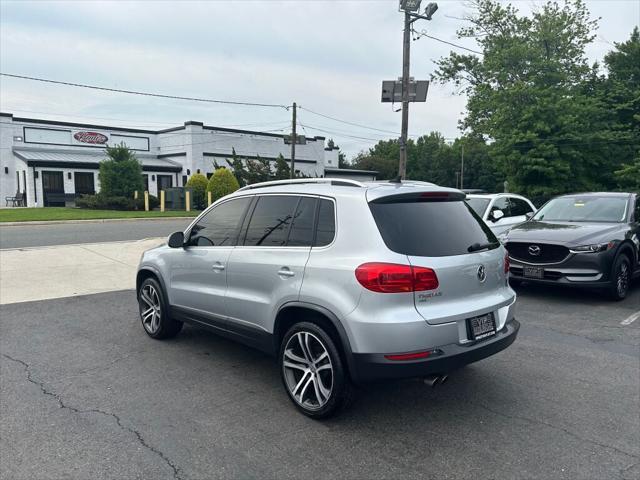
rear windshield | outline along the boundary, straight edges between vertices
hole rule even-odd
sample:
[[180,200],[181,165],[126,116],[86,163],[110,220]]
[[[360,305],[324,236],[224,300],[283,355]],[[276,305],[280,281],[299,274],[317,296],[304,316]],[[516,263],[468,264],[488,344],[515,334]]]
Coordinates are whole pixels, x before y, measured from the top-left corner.
[[497,248],[499,243],[491,231],[472,209],[463,201],[409,201],[392,203],[374,202],[370,203],[370,208],[385,243],[390,250],[403,254],[414,256],[436,257],[460,255],[487,248]]

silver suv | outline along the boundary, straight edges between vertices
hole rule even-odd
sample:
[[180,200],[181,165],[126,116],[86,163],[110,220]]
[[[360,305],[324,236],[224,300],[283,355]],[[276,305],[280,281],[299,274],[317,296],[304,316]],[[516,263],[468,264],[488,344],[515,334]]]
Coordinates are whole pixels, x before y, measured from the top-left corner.
[[489,228],[465,202],[461,191],[420,182],[386,183],[363,183],[347,180],[316,179],[269,182],[247,186],[215,203],[192,222],[185,232],[172,233],[167,244],[143,253],[137,276],[137,290],[141,320],[146,333],[156,339],[174,337],[185,323],[200,326],[277,356],[285,389],[297,408],[310,417],[321,418],[335,413],[349,401],[354,383],[404,377],[427,377],[436,384],[446,373],[505,349],[515,340],[520,325],[514,318],[515,294],[508,284],[508,256]]

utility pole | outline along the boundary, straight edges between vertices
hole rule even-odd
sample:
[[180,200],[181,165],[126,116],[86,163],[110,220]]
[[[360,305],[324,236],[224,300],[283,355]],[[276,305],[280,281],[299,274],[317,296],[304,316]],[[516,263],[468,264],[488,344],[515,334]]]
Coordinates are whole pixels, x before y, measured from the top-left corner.
[[460,190],[464,189],[463,188],[464,168],[464,143],[461,143],[461,165],[460,184]]
[[409,12],[405,10],[404,15],[403,59],[402,90],[402,119],[400,145],[399,176],[401,180],[406,179],[407,151],[408,132],[409,110],[409,89],[410,67],[410,38],[411,18]]
[[291,149],[290,172],[290,177],[291,179],[295,178],[295,149],[297,138],[297,134],[296,127],[297,129],[296,121],[297,109],[297,105],[295,101],[292,106],[292,126]]

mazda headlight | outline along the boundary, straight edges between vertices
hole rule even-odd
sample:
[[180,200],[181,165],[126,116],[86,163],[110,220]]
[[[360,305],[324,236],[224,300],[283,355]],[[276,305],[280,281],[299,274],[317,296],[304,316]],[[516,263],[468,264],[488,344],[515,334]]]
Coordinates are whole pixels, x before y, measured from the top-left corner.
[[616,243],[612,242],[587,245],[574,247],[570,248],[570,253],[593,253],[605,251],[610,249],[614,247]]

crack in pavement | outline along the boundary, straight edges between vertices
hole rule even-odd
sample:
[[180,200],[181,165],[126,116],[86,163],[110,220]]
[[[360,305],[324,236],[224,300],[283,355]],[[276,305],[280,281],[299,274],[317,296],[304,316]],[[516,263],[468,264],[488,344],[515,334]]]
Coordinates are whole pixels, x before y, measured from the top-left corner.
[[637,463],[633,463],[629,465],[621,469],[620,469],[619,473],[620,477],[624,479],[625,477],[625,473],[637,465]]
[[142,446],[162,459],[173,471],[173,477],[177,480],[182,480],[180,473],[180,469],[161,451],[148,444],[140,432],[123,424],[121,418],[116,414],[97,409],[79,409],[66,404],[59,395],[45,387],[44,383],[33,378],[30,365],[23,361],[2,353],[1,356],[24,367],[27,381],[39,387],[42,393],[46,396],[51,397],[57,401],[59,408],[69,410],[75,413],[82,414],[89,413],[100,414],[114,419],[121,430],[126,431],[134,435]]
[[[638,456],[610,445],[603,444],[587,438],[584,438],[573,432],[563,427],[557,426],[547,422],[537,419],[533,419],[526,417],[515,415],[511,415],[497,411],[481,403],[473,402],[469,402],[480,407],[493,414],[499,416],[513,420],[521,420],[533,424],[543,425],[556,430],[561,431],[570,436],[582,442],[585,442],[606,449],[612,450],[618,453],[634,459],[639,460]],[[621,470],[621,475],[623,471],[627,470],[635,465],[635,463]]]

